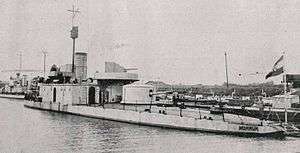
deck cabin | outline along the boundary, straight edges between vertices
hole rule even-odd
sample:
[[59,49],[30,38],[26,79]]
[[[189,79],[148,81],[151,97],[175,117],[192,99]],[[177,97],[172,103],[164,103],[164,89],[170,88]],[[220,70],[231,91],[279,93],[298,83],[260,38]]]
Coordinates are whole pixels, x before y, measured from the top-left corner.
[[122,87],[127,84],[130,84],[138,80],[137,74],[131,73],[103,73],[99,74],[93,79],[90,78],[88,82],[77,84],[66,83],[62,84],[50,83],[49,84],[43,83],[45,84],[40,84],[40,88],[39,95],[42,99],[43,102],[50,102],[63,104],[78,105],[101,105],[107,103],[120,102],[122,99]]

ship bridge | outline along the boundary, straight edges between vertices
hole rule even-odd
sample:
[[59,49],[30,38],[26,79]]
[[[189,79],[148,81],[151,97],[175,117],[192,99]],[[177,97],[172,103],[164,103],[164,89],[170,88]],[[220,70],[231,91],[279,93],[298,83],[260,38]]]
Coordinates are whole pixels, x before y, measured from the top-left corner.
[[122,72],[118,73],[113,72],[111,73],[99,73],[95,75],[94,80],[96,80],[98,85],[102,87],[105,87],[115,85],[124,85],[132,83],[136,81],[139,81],[138,76],[137,74],[133,73]]
[[125,72],[107,72],[103,73],[99,73],[95,74],[93,81],[93,83],[97,83],[97,86],[101,87],[98,89],[100,89],[99,93],[103,93],[103,95],[104,97],[100,99],[106,99],[103,101],[110,102],[117,102],[121,101],[122,97],[122,87],[125,85],[130,84],[136,81],[139,81],[138,76],[138,74]]
[[124,85],[132,83],[136,81],[138,81],[138,75],[135,73],[128,73],[128,70],[138,70],[135,68],[126,68],[114,62],[105,62],[105,73],[96,73],[94,77],[97,82],[98,85],[103,87],[107,86],[116,85]]

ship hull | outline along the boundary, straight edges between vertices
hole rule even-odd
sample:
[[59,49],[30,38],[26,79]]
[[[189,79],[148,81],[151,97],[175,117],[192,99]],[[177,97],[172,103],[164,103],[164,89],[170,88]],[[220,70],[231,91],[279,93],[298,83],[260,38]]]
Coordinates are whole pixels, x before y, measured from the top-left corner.
[[214,133],[220,134],[233,135],[247,137],[271,137],[280,138],[284,137],[284,131],[278,127],[264,126],[254,126],[235,124],[231,124],[223,121],[219,121],[204,119],[200,119],[170,115],[137,111],[131,111],[115,109],[105,109],[101,107],[77,106],[72,106],[49,103],[31,102],[27,102],[24,106],[29,108],[56,112],[76,115],[107,120],[115,121],[148,126],[152,126],[166,128],[182,130],[194,131]]

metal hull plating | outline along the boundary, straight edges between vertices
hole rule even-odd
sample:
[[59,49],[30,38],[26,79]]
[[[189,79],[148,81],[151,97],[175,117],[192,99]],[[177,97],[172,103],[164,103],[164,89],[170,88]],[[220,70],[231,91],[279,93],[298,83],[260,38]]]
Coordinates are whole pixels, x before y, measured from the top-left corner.
[[268,125],[264,126],[245,125],[239,124],[235,124],[222,121],[204,119],[200,119],[187,117],[183,117],[172,115],[166,115],[162,114],[145,112],[137,111],[132,111],[116,109],[111,109],[99,107],[81,106],[61,105],[58,103],[33,102],[29,101],[24,106],[30,108],[57,112],[70,114],[102,119],[135,124],[142,125],[152,126],[175,129],[195,131],[215,133],[233,135],[249,137],[284,137],[284,130],[277,126],[272,126]]

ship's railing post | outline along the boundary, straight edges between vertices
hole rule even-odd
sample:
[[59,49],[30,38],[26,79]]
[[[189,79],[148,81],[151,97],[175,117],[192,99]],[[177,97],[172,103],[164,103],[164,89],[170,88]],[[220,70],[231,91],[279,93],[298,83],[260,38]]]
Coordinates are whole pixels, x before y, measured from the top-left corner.
[[137,110],[137,101],[136,99],[135,110],[136,112]]
[[198,108],[199,112],[199,119],[202,119],[200,108],[201,107]]
[[151,113],[152,105],[152,98],[150,101],[150,106],[149,109]]
[[182,108],[180,107],[179,106],[180,110],[180,117],[182,117]]
[[180,111],[180,117],[183,117],[182,113],[182,109],[186,108],[185,107],[185,104],[183,102],[179,105]]

